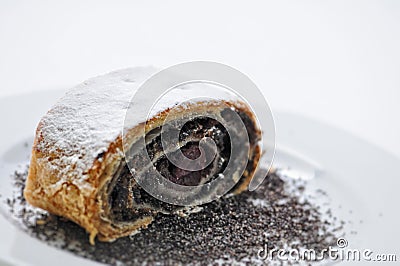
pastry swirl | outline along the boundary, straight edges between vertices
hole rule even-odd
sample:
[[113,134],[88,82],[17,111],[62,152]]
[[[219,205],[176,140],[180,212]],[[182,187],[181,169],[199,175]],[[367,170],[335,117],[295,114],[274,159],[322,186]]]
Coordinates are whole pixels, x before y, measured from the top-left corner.
[[[129,101],[140,84],[158,70],[151,67],[142,67],[121,70],[87,80],[66,93],[41,120],[37,128],[33,147],[29,172],[24,194],[29,203],[55,214],[68,218],[86,229],[90,235],[90,240],[93,245],[96,237],[102,241],[112,241],[120,237],[129,235],[149,225],[158,213],[179,214],[191,211],[187,208],[163,202],[151,196],[136,182],[134,174],[142,176],[148,174],[147,168],[153,167],[171,182],[186,186],[193,186],[209,182],[221,174],[230,158],[231,144],[228,132],[219,121],[209,117],[210,113],[226,121],[230,120],[228,109],[233,110],[239,115],[246,128],[250,145],[247,164],[242,175],[229,177],[238,179],[230,192],[239,193],[246,189],[255,171],[260,155],[260,143],[261,133],[254,115],[245,103],[237,99],[224,98],[205,101],[199,101],[184,105],[177,104],[174,99],[166,106],[154,113],[148,121],[137,121],[145,124],[146,151],[138,151],[132,160],[137,170],[133,175],[126,162],[123,150],[122,127]],[[217,146],[216,156],[209,165],[197,171],[190,171],[177,167],[168,160],[166,154],[173,154],[179,150],[189,159],[195,159],[200,155],[199,142],[205,137],[211,138]],[[160,136],[163,126],[163,122],[167,116],[174,122],[189,116],[193,118],[182,127],[178,145],[171,149],[163,150]],[[129,149],[135,149],[135,144],[142,136],[136,126],[128,129]],[[139,152],[147,152],[151,160],[151,164],[146,164]]]

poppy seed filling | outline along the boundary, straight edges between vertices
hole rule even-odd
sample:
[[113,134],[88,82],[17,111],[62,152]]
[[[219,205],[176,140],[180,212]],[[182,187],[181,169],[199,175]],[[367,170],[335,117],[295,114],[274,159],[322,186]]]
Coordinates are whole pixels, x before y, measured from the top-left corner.
[[[195,186],[201,184],[208,183],[218,177],[218,175],[224,171],[230,159],[231,151],[231,140],[227,131],[221,123],[214,119],[207,117],[197,117],[184,124],[179,134],[179,147],[184,156],[192,160],[197,159],[200,155],[199,143],[201,139],[207,137],[212,139],[216,145],[217,149],[216,154],[210,164],[197,171],[191,171],[179,168],[168,160],[161,142],[161,135],[162,127],[158,127],[147,133],[145,137],[147,153],[151,160],[153,165],[162,176],[170,181],[180,185],[189,186]],[[110,218],[115,222],[127,222],[147,216],[151,216],[158,212],[169,214],[184,207],[169,204],[161,201],[153,197],[137,184],[124,159],[115,175],[114,181],[108,186],[108,200],[110,208]],[[251,147],[257,143],[255,129],[248,116],[243,112],[237,111],[243,122],[246,127]],[[135,164],[139,166],[138,169],[145,169],[150,165],[145,165],[143,151],[136,154],[133,159]],[[246,170],[253,170],[252,158],[249,159]],[[222,111],[221,115],[224,120],[229,119],[229,113]],[[166,151],[173,155],[178,151]],[[135,172],[135,174],[144,174],[139,172]],[[240,179],[236,186],[241,183]]]

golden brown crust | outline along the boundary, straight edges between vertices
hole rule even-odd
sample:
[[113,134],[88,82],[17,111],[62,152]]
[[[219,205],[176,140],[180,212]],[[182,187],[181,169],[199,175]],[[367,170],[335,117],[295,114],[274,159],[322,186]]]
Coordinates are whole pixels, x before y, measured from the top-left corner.
[[[46,140],[42,133],[41,128],[44,124],[41,122],[38,126],[37,132],[32,152],[31,162],[24,194],[28,202],[35,206],[46,210],[54,214],[65,217],[75,222],[87,230],[90,234],[90,242],[94,244],[95,237],[102,241],[112,241],[120,237],[129,235],[141,228],[147,227],[152,221],[154,217],[148,216],[131,223],[115,223],[107,218],[106,212],[108,204],[105,199],[104,193],[116,170],[124,158],[123,151],[122,135],[118,136],[107,148],[102,157],[95,159],[89,169],[85,182],[77,183],[73,181],[80,177],[72,176],[67,176],[60,181],[60,169],[53,167],[48,162],[62,155],[63,150],[58,154],[50,154],[44,153],[38,148],[38,144]],[[240,102],[224,101],[197,102],[188,108],[179,107],[172,109],[167,109],[150,119],[145,128],[146,132],[162,125],[166,117],[170,119],[178,119],[183,115],[187,115],[188,110],[194,114],[217,111],[221,105],[226,104],[246,113],[255,125],[257,124],[254,115],[246,105]],[[244,180],[233,193],[239,193],[246,189],[252,177],[261,154],[260,148],[257,143],[253,148],[252,152],[253,156],[251,171],[246,171],[243,175]],[[141,135],[137,126],[127,133],[128,142],[132,143]],[[256,135],[261,136],[260,130],[256,127]]]

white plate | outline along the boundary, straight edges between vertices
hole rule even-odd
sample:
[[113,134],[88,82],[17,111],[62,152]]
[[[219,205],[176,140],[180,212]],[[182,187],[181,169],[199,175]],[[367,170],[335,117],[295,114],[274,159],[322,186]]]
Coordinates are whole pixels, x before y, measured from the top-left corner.
[[[308,189],[320,188],[328,193],[332,210],[335,216],[347,222],[345,226],[346,238],[349,243],[349,248],[370,249],[376,253],[396,254],[400,260],[399,246],[397,242],[400,238],[399,219],[399,201],[400,175],[398,169],[400,161],[393,156],[376,147],[345,132],[307,118],[292,114],[277,112],[275,116],[277,130],[276,134],[278,147],[275,164],[284,167],[290,167],[288,174],[310,179]],[[0,107],[2,131],[0,141],[0,195],[7,196],[10,192],[10,176],[18,166],[25,163],[29,157],[31,143],[36,126],[40,118],[63,93],[63,91],[45,91],[43,92],[0,99]],[[0,264],[37,265],[99,265],[49,246],[42,242],[29,236],[20,230],[5,217],[0,214]],[[4,204],[0,204],[0,212],[6,213]],[[23,145],[27,142],[28,146]]]

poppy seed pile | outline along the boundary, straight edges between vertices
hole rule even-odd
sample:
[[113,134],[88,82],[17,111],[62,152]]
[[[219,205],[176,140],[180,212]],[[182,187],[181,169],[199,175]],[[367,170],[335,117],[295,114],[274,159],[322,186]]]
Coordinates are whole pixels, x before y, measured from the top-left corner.
[[259,255],[262,248],[313,249],[317,252],[334,245],[342,230],[343,224],[329,211],[329,215],[304,195],[305,185],[304,181],[285,178],[275,172],[269,174],[258,189],[252,192],[246,191],[239,195],[224,197],[200,207],[199,211],[186,217],[160,214],[150,226],[131,236],[118,239],[110,243],[97,241],[95,245],[90,245],[88,235],[81,227],[70,221],[30,206],[23,197],[23,191],[27,175],[26,171],[16,171],[13,175],[15,190],[11,198],[6,199],[11,218],[16,221],[19,227],[30,235],[44,241],[49,245],[72,253],[79,256],[105,264],[118,265],[191,264],[195,265],[216,264],[247,264],[280,263],[272,258],[268,261],[263,260]]

